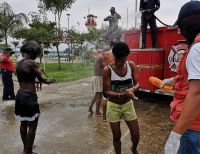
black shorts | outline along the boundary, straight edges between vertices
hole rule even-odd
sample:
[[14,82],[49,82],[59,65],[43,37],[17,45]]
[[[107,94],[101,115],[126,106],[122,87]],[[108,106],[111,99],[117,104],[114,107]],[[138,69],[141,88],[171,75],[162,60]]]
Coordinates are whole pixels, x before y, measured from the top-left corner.
[[37,118],[39,117],[40,113],[39,105],[37,101],[37,94],[35,94],[28,92],[24,92],[20,90],[19,89],[16,96],[15,105],[15,116],[18,120],[23,121],[33,121]]

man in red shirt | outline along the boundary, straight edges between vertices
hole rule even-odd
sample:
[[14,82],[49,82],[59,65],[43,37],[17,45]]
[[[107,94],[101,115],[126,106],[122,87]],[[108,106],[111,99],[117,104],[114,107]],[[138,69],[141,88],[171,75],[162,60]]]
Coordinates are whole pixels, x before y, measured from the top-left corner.
[[10,60],[10,56],[14,53],[11,48],[5,48],[3,53],[0,57],[1,68],[2,74],[2,82],[4,87],[3,88],[3,95],[2,99],[3,101],[10,100],[15,100],[14,87],[13,81],[12,78],[12,74],[15,70],[15,67],[11,59]]

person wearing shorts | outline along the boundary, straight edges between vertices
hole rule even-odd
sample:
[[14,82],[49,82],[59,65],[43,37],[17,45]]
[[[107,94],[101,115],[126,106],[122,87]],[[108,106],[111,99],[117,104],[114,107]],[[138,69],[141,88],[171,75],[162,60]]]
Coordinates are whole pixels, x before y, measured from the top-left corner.
[[121,138],[120,121],[123,120],[125,121],[129,129],[131,136],[132,146],[131,150],[133,154],[137,154],[137,146],[139,142],[139,127],[136,113],[133,105],[134,93],[139,87],[139,84],[137,80],[136,71],[136,67],[134,63],[126,60],[130,52],[128,45],[122,42],[117,42],[114,46],[112,50],[114,57],[114,62],[104,68],[103,75],[103,91],[104,95],[107,99],[107,106],[106,117],[110,124],[113,136],[113,143],[116,154],[121,154]]
[[100,111],[101,102],[102,98],[103,84],[102,74],[104,65],[103,64],[103,60],[102,55],[98,55],[95,62],[94,67],[94,74],[92,84],[92,89],[95,94],[92,99],[91,103],[88,110],[89,112],[93,113],[92,108],[95,102],[96,102],[96,110],[95,112],[96,116],[102,116],[102,113]]
[[44,79],[41,75],[41,70],[38,66],[36,62],[34,61],[39,54],[40,54],[41,50],[40,46],[35,42],[33,41],[26,41],[28,42],[24,43],[20,50],[21,53],[25,55],[24,59],[23,59],[17,63],[16,68],[16,73],[19,83],[20,88],[19,89],[16,96],[15,105],[15,109],[14,113],[16,118],[17,119],[21,122],[20,127],[20,133],[22,141],[24,146],[23,150],[23,154],[31,154],[35,153],[32,150],[38,123],[38,120],[40,113],[39,105],[37,101],[37,97],[35,84],[35,80],[36,78],[41,82],[47,84],[53,83],[51,82],[53,81],[46,79]]
[[96,102],[96,113],[95,111],[96,116],[102,116],[102,113],[100,111],[100,107],[102,103],[103,109],[103,121],[106,121],[106,100],[103,95],[103,72],[104,66],[108,65],[107,64],[108,58],[105,59],[105,55],[104,54],[105,52],[110,50],[110,47],[106,46],[105,46],[103,50],[103,53],[98,54],[98,55],[95,62],[94,67],[94,74],[92,82],[92,89],[95,94],[92,99],[88,111],[92,113],[93,113],[92,108],[95,102]]

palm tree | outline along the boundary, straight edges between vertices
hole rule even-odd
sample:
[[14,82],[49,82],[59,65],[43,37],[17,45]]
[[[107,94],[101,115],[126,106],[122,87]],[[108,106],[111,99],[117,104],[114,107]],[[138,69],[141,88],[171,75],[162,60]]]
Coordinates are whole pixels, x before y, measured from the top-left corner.
[[12,34],[13,31],[20,28],[20,27],[24,25],[23,24],[28,22],[28,16],[27,18],[26,14],[22,13],[15,14],[12,9],[10,5],[8,3],[4,2],[0,4],[0,31],[2,31],[4,36],[6,46],[7,45],[8,45],[7,39],[10,34]]

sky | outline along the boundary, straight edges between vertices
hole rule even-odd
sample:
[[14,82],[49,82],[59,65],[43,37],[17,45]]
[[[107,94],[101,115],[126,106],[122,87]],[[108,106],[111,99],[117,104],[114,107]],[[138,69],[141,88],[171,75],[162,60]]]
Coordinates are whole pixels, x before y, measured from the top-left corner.
[[[93,14],[97,17],[96,22],[97,20],[97,28],[99,28],[103,25],[101,24],[108,25],[108,23],[102,20],[107,16],[111,14],[109,10],[111,6],[115,6],[117,12],[122,16],[122,18],[119,22],[119,26],[120,26],[125,29],[127,29],[131,28],[135,26],[135,14],[134,16],[136,0],[77,0],[73,3],[71,8],[64,12],[63,13],[61,19],[61,27],[63,27],[67,28],[68,23],[67,16],[66,14],[70,13],[69,22],[70,27],[73,27],[81,31],[86,31],[85,22],[84,16],[85,17],[86,17],[88,13]],[[180,10],[181,6],[191,0],[160,0],[161,6],[160,8],[155,14],[160,20],[167,24],[172,25],[173,25],[177,18],[179,10]],[[37,6],[38,2],[37,0],[0,0],[0,3],[5,2],[6,2],[11,6],[15,13],[24,13],[28,14],[28,13],[33,11],[37,12],[38,10]],[[48,20],[53,21],[54,21],[54,17],[52,13],[48,11]],[[140,18],[138,18],[137,21],[137,27],[139,27],[140,23]],[[162,26],[158,21],[157,22],[157,26]],[[138,5],[137,9],[139,6],[139,0],[137,0]]]

